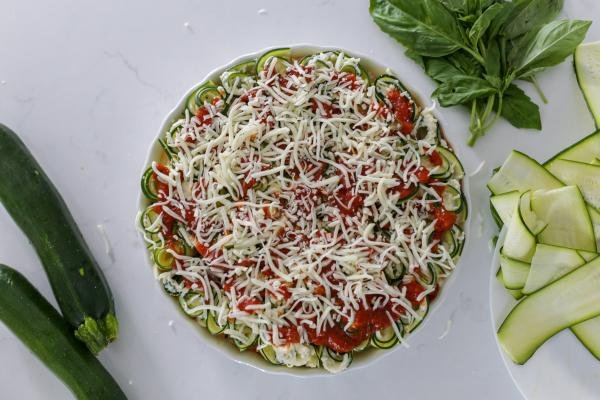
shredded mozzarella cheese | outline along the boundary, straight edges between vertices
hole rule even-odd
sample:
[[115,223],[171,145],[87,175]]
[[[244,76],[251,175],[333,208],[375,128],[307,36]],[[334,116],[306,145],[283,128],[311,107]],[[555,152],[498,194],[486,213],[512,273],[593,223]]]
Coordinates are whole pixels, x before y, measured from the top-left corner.
[[[179,240],[192,250],[183,255],[172,247],[173,269],[156,275],[175,293],[205,292],[199,300],[185,306],[188,313],[216,312],[218,324],[230,323],[223,333],[244,344],[258,335],[260,348],[273,344],[278,361],[291,366],[315,364],[310,340],[337,325],[353,329],[359,310],[381,309],[402,342],[401,333],[393,322],[403,316],[411,320],[420,318],[415,305],[434,293],[455,264],[446,246],[434,234],[437,221],[431,217],[431,208],[442,206],[442,190],[447,184],[460,191],[460,181],[453,179],[434,183],[437,187],[424,185],[417,172],[438,146],[438,125],[431,108],[422,110],[410,134],[402,134],[396,116],[377,95],[375,88],[350,71],[360,71],[359,60],[341,54],[334,60],[317,54],[305,66],[298,63],[279,65],[282,61],[272,57],[257,78],[239,77],[227,81],[227,110],[223,100],[203,104],[195,115],[188,110],[172,126],[164,139],[172,156],[165,167],[154,161],[152,167],[159,186],[159,198],[151,206],[159,215],[149,223],[139,222],[152,251]],[[407,286],[416,278],[431,278],[431,267],[438,271],[413,300]],[[386,276],[388,269],[400,265],[404,268],[404,277],[399,283]],[[333,371],[344,367],[351,358],[344,356],[342,363],[335,363],[327,356],[322,365]],[[413,187],[416,193],[405,199],[403,193]],[[299,344],[289,338],[298,336]]]

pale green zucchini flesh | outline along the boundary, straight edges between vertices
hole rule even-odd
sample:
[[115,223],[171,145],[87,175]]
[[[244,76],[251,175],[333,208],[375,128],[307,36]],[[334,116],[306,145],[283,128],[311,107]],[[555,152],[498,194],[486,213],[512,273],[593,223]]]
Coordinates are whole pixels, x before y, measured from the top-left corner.
[[539,243],[547,244],[592,252],[596,252],[596,243],[593,226],[583,198],[577,186],[567,186],[561,188],[549,190],[538,190],[533,193],[531,199],[531,208],[538,218],[547,225],[537,237]]
[[600,210],[600,165],[596,165],[588,164],[576,161],[564,160],[556,160],[547,167],[550,172],[567,185],[574,185],[578,186],[586,202],[597,210]]
[[531,295],[525,298],[513,308],[498,330],[498,338],[502,347],[507,354],[515,363],[522,364],[526,362],[544,342],[562,330],[594,317],[600,314],[600,260],[596,259],[575,270],[562,278]]
[[531,267],[524,287],[522,290],[524,294],[530,294],[540,289],[557,280],[586,262],[577,251],[569,248],[541,244],[537,244],[535,252],[531,263]]
[[577,80],[586,100],[589,109],[595,121],[597,127],[600,126],[600,42],[591,42],[593,43],[580,44],[576,49],[574,55],[574,63]]
[[513,150],[502,166],[492,177],[487,185],[490,191],[495,195],[517,190],[521,192],[529,190],[558,188],[564,185],[561,182],[536,161],[528,156],[518,151]]

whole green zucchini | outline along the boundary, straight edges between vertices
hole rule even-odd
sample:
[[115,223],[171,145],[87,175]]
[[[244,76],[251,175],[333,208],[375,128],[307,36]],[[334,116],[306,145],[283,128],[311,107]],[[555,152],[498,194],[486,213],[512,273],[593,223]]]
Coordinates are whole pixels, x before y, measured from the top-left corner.
[[105,279],[61,196],[32,155],[17,135],[0,123],[0,201],[31,242],[41,260],[64,318],[75,328],[75,336],[84,342],[95,355],[117,337],[118,325],[115,315],[113,297]]
[[[114,400],[126,399],[125,395],[116,382],[97,359],[86,349],[85,345],[72,336],[72,328],[53,307],[31,284],[23,275],[9,267],[0,264],[0,320],[5,323],[22,342],[58,377],[64,382],[78,399],[93,400],[107,399]],[[5,367],[10,368],[7,363]]]

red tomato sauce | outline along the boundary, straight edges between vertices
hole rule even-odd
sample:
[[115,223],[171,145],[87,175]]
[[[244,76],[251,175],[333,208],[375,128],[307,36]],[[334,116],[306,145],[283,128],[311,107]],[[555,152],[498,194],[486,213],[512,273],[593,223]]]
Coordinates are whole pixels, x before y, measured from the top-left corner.
[[422,183],[426,184],[430,182],[430,173],[428,169],[424,167],[421,166],[416,170],[415,175],[416,175],[419,182]]
[[240,311],[243,311],[249,313],[253,313],[253,309],[248,309],[248,306],[257,305],[263,304],[263,301],[259,299],[255,298],[250,298],[240,301],[237,306]]
[[439,166],[443,165],[443,159],[439,152],[435,150],[430,153],[429,158],[430,160],[434,166]]
[[210,113],[206,107],[199,107],[197,111],[196,112],[196,116],[200,122],[201,125],[211,125],[212,123],[212,118],[210,117]]
[[333,196],[334,204],[339,210],[342,215],[352,216],[355,215],[357,210],[362,208],[364,203],[364,199],[363,195],[358,194],[354,195],[352,188],[347,187],[343,187],[335,192]]
[[410,301],[413,307],[417,306],[420,302],[418,298],[421,293],[425,290],[423,286],[415,279],[414,279],[408,283],[404,284],[400,287],[406,287],[406,299]]
[[400,184],[396,186],[389,189],[388,188],[388,193],[394,192],[399,194],[400,199],[404,199],[410,196],[414,193],[416,188],[412,185],[407,186],[403,183],[400,183]]
[[346,322],[343,321],[333,326],[327,326],[318,335],[315,329],[305,327],[309,341],[311,344],[326,346],[339,353],[345,353],[353,350],[373,335],[376,331],[384,329],[391,325],[390,316],[395,322],[405,311],[401,306],[389,303],[384,307],[376,309],[361,307],[356,312],[352,326],[347,331],[345,329]]
[[401,125],[401,132],[404,134],[409,134],[413,131],[414,124],[412,120],[412,106],[410,100],[406,97],[401,94],[396,88],[389,90],[387,97],[390,102],[393,113],[396,119]]
[[311,109],[313,113],[315,113],[319,110],[323,111],[325,117],[329,118],[340,113],[340,109],[336,106],[330,103],[322,102],[319,101],[313,98],[313,99],[309,100],[311,101]]
[[438,206],[433,208],[431,212],[433,217],[436,221],[434,228],[436,232],[442,233],[452,228],[452,227],[456,222],[457,217],[456,213],[447,210],[441,206]]

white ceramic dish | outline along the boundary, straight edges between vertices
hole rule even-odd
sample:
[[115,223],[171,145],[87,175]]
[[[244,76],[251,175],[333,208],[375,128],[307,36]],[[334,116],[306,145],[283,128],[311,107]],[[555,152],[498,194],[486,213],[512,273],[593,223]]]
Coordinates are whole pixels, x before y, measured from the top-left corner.
[[[320,368],[287,368],[283,366],[276,366],[268,364],[260,355],[249,352],[240,352],[236,347],[220,338],[212,336],[206,329],[199,326],[190,318],[185,318],[189,322],[188,327],[195,330],[206,343],[235,361],[258,369],[262,371],[277,374],[284,374],[303,377],[312,376],[328,376],[333,375]],[[260,51],[238,57],[227,64],[212,71],[183,95],[175,108],[165,117],[157,134],[157,140],[180,115],[186,106],[187,98],[203,83],[210,79],[217,80],[220,74],[227,69],[243,61],[257,57],[274,48],[267,48]],[[418,100],[422,104],[426,106],[429,102],[422,102],[424,97],[403,80],[402,75],[395,73],[393,69],[384,66],[368,57],[336,47],[322,47],[311,45],[302,44],[290,46],[293,55],[305,55],[333,49],[340,50],[347,54],[360,58],[362,63],[369,69],[381,72],[388,70],[400,79],[407,88]],[[398,345],[394,348],[387,350],[377,350],[373,349],[355,358],[351,366],[346,371],[351,369],[362,368],[383,357],[390,354],[404,346]],[[455,274],[452,274],[446,281],[440,294],[431,307],[423,322],[410,334],[409,339],[422,330],[430,316],[439,306],[442,301]],[[145,164],[140,175],[141,176],[162,149],[159,142],[155,139],[148,152]],[[468,176],[464,176],[463,189],[469,207],[471,203],[468,188]],[[466,238],[468,238],[471,216],[469,212],[464,228]],[[172,303],[177,312],[182,313],[179,304],[165,295],[165,299]],[[138,202],[141,209],[146,203],[146,198],[140,193]],[[437,112],[436,117],[443,130],[445,125],[443,120]],[[149,270],[153,261],[148,256]]]
[[[525,365],[516,365],[504,352],[496,339],[500,354],[513,380],[525,398],[532,400],[561,400],[565,399],[590,400],[599,398],[600,388],[600,362],[593,357],[569,330],[564,330],[543,344]],[[503,242],[503,231],[497,244],[491,266],[490,289],[490,300],[492,323],[495,333],[509,311],[518,303],[506,291],[495,277],[499,263],[499,250]]]

